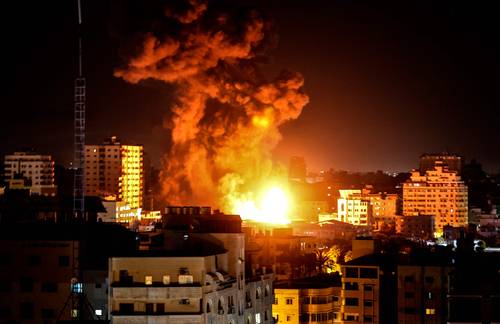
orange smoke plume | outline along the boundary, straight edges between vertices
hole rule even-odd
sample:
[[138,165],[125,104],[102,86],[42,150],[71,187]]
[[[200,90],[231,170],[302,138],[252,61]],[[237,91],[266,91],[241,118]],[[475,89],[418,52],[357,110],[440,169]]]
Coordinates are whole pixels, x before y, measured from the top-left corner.
[[161,179],[165,199],[172,204],[202,204],[218,206],[227,212],[234,212],[234,202],[244,199],[253,199],[258,189],[266,182],[285,174],[284,169],[272,162],[271,153],[281,138],[279,127],[288,121],[298,118],[309,99],[302,91],[303,77],[298,73],[286,71],[270,82],[262,77],[254,57],[262,51],[270,26],[261,15],[255,11],[211,9],[208,3],[190,0],[179,13],[173,8],[165,7],[163,18],[174,32],[143,32],[136,40],[134,53],[126,58],[125,64],[115,70],[115,75],[131,83],[136,83],[150,78],[177,85],[177,96],[172,106],[173,116],[166,124],[172,133],[172,147],[165,158]]

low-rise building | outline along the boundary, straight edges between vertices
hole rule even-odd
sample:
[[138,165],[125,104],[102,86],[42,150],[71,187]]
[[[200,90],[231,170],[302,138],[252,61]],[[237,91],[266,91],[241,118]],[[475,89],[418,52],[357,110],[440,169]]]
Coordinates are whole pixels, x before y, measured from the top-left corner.
[[414,238],[421,239],[425,240],[434,238],[434,215],[416,215],[414,216],[398,216],[396,223],[396,232],[401,234],[409,238]]
[[340,310],[340,281],[338,276],[319,276],[288,281],[283,281],[275,283],[275,298],[272,310],[275,323],[312,323],[316,322],[323,323],[341,323]]

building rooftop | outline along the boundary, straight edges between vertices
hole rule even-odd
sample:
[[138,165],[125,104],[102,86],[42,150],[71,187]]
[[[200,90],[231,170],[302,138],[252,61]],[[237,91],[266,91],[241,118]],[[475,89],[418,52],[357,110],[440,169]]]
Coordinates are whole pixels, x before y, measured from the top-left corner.
[[340,275],[334,274],[332,275],[320,275],[312,277],[289,280],[283,281],[279,281],[275,282],[275,288],[280,289],[317,289],[335,287],[341,287],[341,280]]

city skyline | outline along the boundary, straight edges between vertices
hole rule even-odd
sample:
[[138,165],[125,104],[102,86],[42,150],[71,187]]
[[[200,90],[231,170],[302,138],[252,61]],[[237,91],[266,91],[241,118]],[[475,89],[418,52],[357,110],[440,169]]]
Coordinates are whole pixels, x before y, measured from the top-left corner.
[[[266,73],[286,67],[302,72],[305,80],[304,88],[311,99],[299,118],[281,127],[283,138],[274,151],[275,160],[287,163],[290,156],[303,155],[312,170],[328,169],[408,171],[417,167],[413,161],[423,152],[441,152],[446,150],[463,155],[469,161],[475,157],[489,171],[498,173],[500,157],[494,149],[499,144],[499,134],[494,131],[498,102],[494,86],[498,80],[499,63],[494,59],[499,50],[498,45],[491,42],[495,24],[487,7],[467,9],[462,3],[432,4],[426,1],[410,9],[385,2],[377,5],[341,1],[325,2],[318,1],[304,9],[297,1],[282,7],[279,2],[259,4],[273,19],[280,37],[263,66]],[[5,116],[14,121],[3,128],[2,155],[13,152],[23,146],[33,146],[40,152],[53,155],[57,164],[68,165],[72,158],[72,93],[76,64],[75,24],[72,14],[76,12],[75,3],[45,4],[23,9],[17,4],[9,4],[12,18],[22,12],[28,19],[7,37],[12,45],[6,74],[12,81],[7,88],[6,101],[10,107]],[[149,80],[138,86],[132,86],[113,77],[113,70],[119,62],[120,21],[116,21],[119,11],[114,3],[99,4],[85,3],[84,12],[88,17],[84,42],[85,66],[88,82],[87,144],[96,143],[112,134],[144,145],[156,167],[169,146],[169,134],[162,124],[168,113],[173,91],[171,86]]]

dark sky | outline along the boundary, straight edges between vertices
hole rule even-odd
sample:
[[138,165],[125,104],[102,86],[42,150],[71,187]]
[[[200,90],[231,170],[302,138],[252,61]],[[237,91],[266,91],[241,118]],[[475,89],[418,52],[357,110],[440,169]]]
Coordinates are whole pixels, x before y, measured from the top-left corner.
[[[270,64],[263,67],[271,73],[286,68],[303,72],[310,101],[299,119],[287,125],[283,130],[284,139],[275,151],[276,159],[286,161],[292,155],[304,155],[311,169],[329,168],[355,170],[406,170],[417,166],[418,156],[424,152],[450,151],[462,154],[468,159],[477,158],[489,171],[500,172],[500,97],[500,20],[493,1],[384,1],[312,0],[304,1],[262,1],[257,5],[274,18],[279,34],[278,47],[270,53]],[[2,2],[2,124],[0,128],[0,154],[8,153],[22,147],[34,147],[40,152],[54,154],[57,163],[68,165],[72,157],[73,79],[76,72],[76,1],[18,1]],[[85,26],[85,69],[88,85],[87,143],[95,143],[114,133],[128,142],[144,144],[156,165],[168,147],[169,137],[161,122],[168,113],[172,88],[155,82],[132,86],[111,76],[118,61],[119,42],[114,36],[116,18],[120,13],[110,1],[83,1]]]

